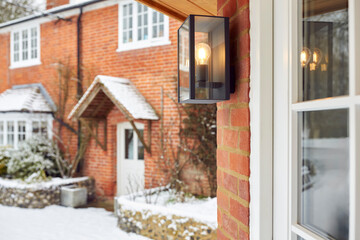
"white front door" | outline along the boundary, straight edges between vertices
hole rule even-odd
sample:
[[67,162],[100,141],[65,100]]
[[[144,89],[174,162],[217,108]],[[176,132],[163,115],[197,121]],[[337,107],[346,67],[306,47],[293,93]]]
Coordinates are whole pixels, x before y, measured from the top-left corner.
[[274,15],[274,208],[273,234],[275,239],[284,240],[321,240],[325,239],[356,240],[360,239],[360,105],[360,0],[275,0]]
[[[144,186],[144,147],[138,137],[136,133],[129,122],[118,124],[117,129],[117,195],[124,195],[134,193],[143,190]],[[141,134],[143,134],[144,124],[135,123]]]

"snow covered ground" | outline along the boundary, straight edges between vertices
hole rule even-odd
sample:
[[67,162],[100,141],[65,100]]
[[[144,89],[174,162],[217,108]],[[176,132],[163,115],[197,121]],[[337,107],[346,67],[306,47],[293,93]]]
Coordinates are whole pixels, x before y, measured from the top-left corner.
[[2,240],[86,240],[146,240],[147,238],[133,234],[128,234],[120,230],[117,226],[117,220],[113,213],[99,208],[92,208],[76,209],[57,206],[51,206],[44,209],[25,209],[14,207],[7,207],[0,204],[0,227],[1,231],[0,238]]

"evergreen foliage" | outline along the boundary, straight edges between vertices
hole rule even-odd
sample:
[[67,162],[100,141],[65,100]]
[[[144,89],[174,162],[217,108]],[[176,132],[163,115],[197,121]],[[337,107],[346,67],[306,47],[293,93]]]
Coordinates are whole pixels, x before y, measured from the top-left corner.
[[56,163],[56,159],[59,153],[58,146],[52,141],[42,136],[38,135],[29,139],[25,141],[19,145],[19,149],[11,152],[10,157],[7,164],[7,173],[13,178],[18,178],[30,181],[43,180],[51,176],[58,176],[59,172]]

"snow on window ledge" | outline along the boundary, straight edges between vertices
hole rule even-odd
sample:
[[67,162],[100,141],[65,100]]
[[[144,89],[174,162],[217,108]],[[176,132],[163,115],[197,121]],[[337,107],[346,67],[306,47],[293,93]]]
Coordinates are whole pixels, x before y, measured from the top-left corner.
[[153,47],[169,45],[171,44],[171,41],[167,40],[161,40],[163,41],[149,42],[137,42],[125,44],[120,45],[116,51],[117,52],[121,52],[133,50],[146,48]]
[[35,66],[40,65],[42,64],[40,60],[35,60],[37,61],[22,62],[16,63],[12,63],[10,67],[9,68],[9,69],[13,69],[22,68]]

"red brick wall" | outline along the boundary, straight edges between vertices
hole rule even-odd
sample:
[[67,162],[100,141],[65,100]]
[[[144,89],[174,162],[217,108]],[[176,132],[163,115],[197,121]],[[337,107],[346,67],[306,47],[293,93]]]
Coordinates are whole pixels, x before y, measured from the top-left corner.
[[218,0],[218,15],[230,17],[230,42],[231,64],[235,67],[236,89],[230,100],[218,104],[218,111],[217,115],[218,127],[218,148],[217,152],[218,172],[218,239],[249,239],[249,203],[250,199],[249,186],[249,171],[250,139],[249,102],[250,50],[250,43],[249,30],[250,26],[249,13],[249,0]]
[[46,3],[46,9],[50,9],[56,7],[67,4],[69,4],[69,0],[47,0]]
[[[164,129],[168,132],[172,132],[174,144],[178,143],[176,136],[178,130],[177,123],[178,117],[176,105],[167,95],[168,94],[176,100],[177,60],[177,30],[181,23],[175,20],[170,19],[170,45],[161,46],[122,52],[116,52],[118,45],[118,6],[114,5],[84,13],[82,19],[82,72],[84,77],[83,82],[85,90],[97,74],[126,78],[131,80],[137,88],[160,115],[161,109],[161,86],[165,91],[164,102]],[[24,84],[41,82],[45,87],[56,103],[58,99],[58,94],[56,64],[59,60],[70,63],[76,74],[77,60],[76,22],[77,16],[73,16],[71,22],[57,21],[41,24],[41,65],[10,70],[10,37],[8,33],[0,35],[0,93],[15,84]],[[116,192],[116,124],[125,120],[118,110],[113,109],[107,120],[108,128],[108,140],[107,151],[103,151],[92,139],[83,164],[83,174],[95,177],[99,193],[112,197]],[[146,187],[153,187],[166,181],[163,171],[159,170],[160,138],[160,121],[152,121],[152,154],[145,153],[145,173]],[[77,136],[63,128],[62,133],[63,140],[73,156],[77,150]],[[67,116],[76,103],[76,81],[73,81],[70,87],[70,99],[65,110]],[[190,174],[185,174],[186,182],[190,183],[192,189],[198,189],[193,183],[193,178],[199,178],[193,170]],[[148,125],[145,121],[145,135]],[[206,182],[205,178],[201,177],[201,182]],[[76,122],[69,122],[76,126]]]

